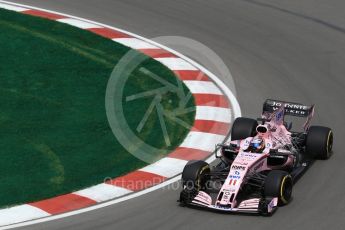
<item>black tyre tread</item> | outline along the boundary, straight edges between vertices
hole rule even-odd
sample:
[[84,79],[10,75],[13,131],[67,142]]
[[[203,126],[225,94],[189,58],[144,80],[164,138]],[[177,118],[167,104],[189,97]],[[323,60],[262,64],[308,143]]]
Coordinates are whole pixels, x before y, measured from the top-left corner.
[[[265,181],[264,190],[264,195],[267,197],[278,197],[278,204],[280,205],[284,205],[286,204],[290,201],[291,197],[284,197],[282,193],[282,186],[289,185],[287,186],[289,186],[293,184],[292,179],[289,173],[285,171],[279,170],[273,170],[269,172]],[[287,183],[284,185],[282,185],[282,183]]]
[[258,122],[255,119],[240,117],[234,121],[231,131],[231,140],[240,140],[244,139],[248,137],[252,137],[256,135],[256,127],[258,126]]
[[331,129],[327,127],[319,126],[311,126],[308,131],[306,141],[306,153],[309,155],[314,157],[318,159],[324,159],[324,160],[329,158],[332,150],[333,140],[333,133]]
[[194,161],[189,161],[186,165],[182,173],[182,182],[183,186],[187,184],[187,182],[193,184],[191,185],[196,186],[192,188],[200,189],[203,186],[199,184],[201,182],[199,181],[201,173],[208,172],[210,169],[209,164],[203,161],[198,161],[192,160]]

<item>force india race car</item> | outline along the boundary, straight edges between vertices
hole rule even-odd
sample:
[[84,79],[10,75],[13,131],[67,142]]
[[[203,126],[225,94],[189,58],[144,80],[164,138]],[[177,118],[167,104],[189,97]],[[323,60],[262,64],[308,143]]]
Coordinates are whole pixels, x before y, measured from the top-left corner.
[[[231,141],[217,145],[215,155],[219,159],[219,163],[211,168],[208,163],[201,161],[189,161],[182,172],[182,183],[183,187],[179,201],[183,205],[196,206],[231,212],[257,213],[264,215],[270,215],[280,206],[288,204],[291,199],[293,185],[312,163],[316,159],[328,159],[331,155],[333,139],[333,134],[330,128],[319,126],[309,126],[314,112],[314,105],[310,106],[273,100],[266,100],[263,106],[262,117],[256,120],[247,118],[238,118],[234,121],[231,131]],[[288,123],[284,119],[286,115],[298,117],[306,117],[302,132],[291,131],[292,123]]]

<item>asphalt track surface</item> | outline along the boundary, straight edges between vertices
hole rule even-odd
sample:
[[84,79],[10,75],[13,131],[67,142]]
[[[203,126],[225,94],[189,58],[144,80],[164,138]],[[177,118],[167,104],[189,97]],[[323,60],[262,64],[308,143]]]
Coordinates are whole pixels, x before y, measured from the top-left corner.
[[[294,199],[288,206],[280,208],[273,217],[268,218],[255,216],[229,215],[179,207],[176,202],[179,193],[172,189],[164,188],[128,201],[87,213],[24,228],[22,229],[70,229],[76,230],[101,229],[139,229],[143,230],[162,229],[218,229],[222,228],[239,229],[265,229],[269,228],[290,229],[345,229],[345,183],[344,154],[341,148],[345,134],[344,128],[345,70],[345,2],[341,0],[292,0],[288,1],[260,0],[203,1],[129,0],[120,1],[108,0],[18,0],[13,2],[22,3],[75,15],[125,29],[149,38],[164,35],[175,35],[187,37],[200,41],[215,51],[231,69],[243,115],[256,118],[260,112],[262,102],[267,98],[275,98],[316,104],[316,112],[314,124],[327,125],[334,129],[335,137],[334,154],[330,160],[316,162],[313,166],[294,187]],[[229,84],[230,80],[223,78],[224,82]]]

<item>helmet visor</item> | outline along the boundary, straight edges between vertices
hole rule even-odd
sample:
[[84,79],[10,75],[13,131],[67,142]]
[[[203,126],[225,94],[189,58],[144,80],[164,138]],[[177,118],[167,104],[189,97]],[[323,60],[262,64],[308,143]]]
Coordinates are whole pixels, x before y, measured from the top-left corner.
[[260,147],[260,143],[253,143],[253,147],[257,148]]

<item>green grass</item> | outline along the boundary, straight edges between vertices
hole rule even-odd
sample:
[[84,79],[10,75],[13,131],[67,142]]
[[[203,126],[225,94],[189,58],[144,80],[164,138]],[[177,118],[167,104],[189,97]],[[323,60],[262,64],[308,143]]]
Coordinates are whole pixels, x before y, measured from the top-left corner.
[[[130,50],[126,47],[86,31],[56,22],[3,10],[0,10],[0,160],[0,207],[35,201],[81,189],[102,182],[107,177],[116,177],[146,165],[126,151],[115,138],[108,123],[105,107],[105,94],[108,80],[114,67],[123,55]],[[124,101],[124,113],[130,128],[144,141],[158,148],[172,150],[182,142],[189,130],[167,119],[167,127],[172,146],[166,147],[157,116],[154,112],[140,133],[136,132],[136,128],[153,98],[149,98],[128,102]],[[176,79],[171,71],[161,64],[152,59],[147,59],[137,67],[129,77],[124,89],[124,95],[130,95],[163,86],[139,70],[142,66],[175,85]],[[172,111],[178,107],[179,97],[173,93],[163,94],[162,103],[165,110]],[[193,124],[195,112],[191,111],[177,117],[189,124]],[[194,102],[192,98],[188,103],[188,107],[194,107]],[[164,155],[159,152],[154,156],[158,159]],[[189,91],[184,87],[185,94]]]

